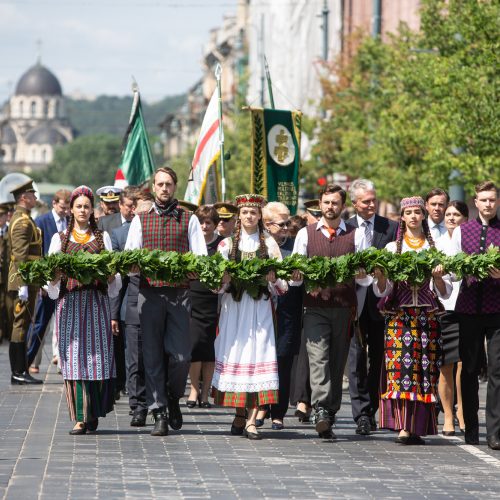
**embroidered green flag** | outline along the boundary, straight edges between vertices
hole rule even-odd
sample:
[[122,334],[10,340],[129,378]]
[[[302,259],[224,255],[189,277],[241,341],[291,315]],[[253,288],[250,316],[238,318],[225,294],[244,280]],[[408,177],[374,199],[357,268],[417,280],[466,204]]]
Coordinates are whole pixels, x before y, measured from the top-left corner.
[[303,114],[299,111],[264,109],[250,109],[252,116],[252,148],[251,171],[251,191],[257,194],[262,194],[269,201],[279,201],[287,205],[292,215],[297,212],[298,185],[300,158],[301,119]]

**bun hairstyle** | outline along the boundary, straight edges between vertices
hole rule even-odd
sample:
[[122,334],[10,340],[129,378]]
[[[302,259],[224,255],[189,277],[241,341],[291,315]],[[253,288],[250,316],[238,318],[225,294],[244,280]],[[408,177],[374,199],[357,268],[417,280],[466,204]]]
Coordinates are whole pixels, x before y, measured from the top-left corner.
[[[92,191],[88,186],[82,185],[73,190],[70,199],[70,208],[72,208],[76,199],[81,196],[84,196],[88,198],[93,206],[94,202],[94,196]],[[105,249],[102,235],[102,231],[99,230],[93,213],[91,213],[89,220],[89,226],[97,242],[99,250],[101,251]],[[71,233],[74,228],[75,223],[73,214],[71,213],[67,229],[63,236],[62,241],[61,252],[66,253]]]

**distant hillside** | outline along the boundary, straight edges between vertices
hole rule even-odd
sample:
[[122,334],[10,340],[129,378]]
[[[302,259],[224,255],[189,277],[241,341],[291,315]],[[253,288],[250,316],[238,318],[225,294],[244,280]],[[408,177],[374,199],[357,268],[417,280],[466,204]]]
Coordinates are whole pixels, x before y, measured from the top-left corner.
[[[78,135],[102,134],[110,134],[122,137],[126,130],[130,114],[132,102],[132,97],[99,96],[95,101],[66,99],[67,112],[72,125],[76,130]],[[150,135],[155,135],[159,133],[158,125],[164,118],[166,114],[171,113],[180,108],[185,101],[186,96],[184,95],[169,96],[154,104],[147,104],[143,100],[142,104],[145,121]]]

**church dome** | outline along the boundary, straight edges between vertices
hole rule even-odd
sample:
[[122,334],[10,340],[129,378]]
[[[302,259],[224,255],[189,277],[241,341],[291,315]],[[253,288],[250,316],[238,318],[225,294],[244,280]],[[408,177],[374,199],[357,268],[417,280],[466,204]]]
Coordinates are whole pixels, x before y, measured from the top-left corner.
[[37,63],[25,72],[20,79],[17,85],[15,95],[40,96],[54,95],[61,96],[62,94],[62,89],[60,83],[53,73],[39,63]]
[[47,124],[43,124],[30,130],[26,137],[26,144],[41,144],[60,145],[64,144],[68,142],[65,136],[60,132],[56,129]]
[[8,125],[7,125],[2,128],[0,136],[1,136],[2,142],[4,144],[16,144],[17,142],[17,138],[15,133],[13,129]]

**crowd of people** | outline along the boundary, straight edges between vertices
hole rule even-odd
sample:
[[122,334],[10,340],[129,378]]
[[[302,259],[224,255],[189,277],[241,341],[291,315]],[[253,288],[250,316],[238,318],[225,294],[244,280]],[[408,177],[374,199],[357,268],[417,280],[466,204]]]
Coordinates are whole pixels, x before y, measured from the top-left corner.
[[[71,420],[75,422],[70,435],[93,433],[119,397],[128,396],[132,427],[145,427],[148,413],[154,418],[153,436],[163,436],[184,426],[180,402],[189,379],[186,407],[193,412],[216,405],[235,409],[229,433],[257,441],[268,417],[273,431],[282,430],[291,404],[300,422],[312,422],[320,439],[334,440],[335,417],[341,406],[343,379],[347,374],[356,434],[368,436],[378,428],[397,431],[396,444],[422,445],[424,436],[438,434],[438,410],[444,412],[443,435],[455,435],[457,424],[467,444],[479,444],[479,374],[487,363],[488,376],[486,407],[487,446],[500,450],[500,270],[492,267],[483,281],[469,275],[460,281],[439,264],[421,286],[390,280],[380,267],[370,275],[360,268],[352,281],[306,291],[302,273],[296,269],[288,283],[270,270],[252,295],[225,273],[219,290],[207,290],[192,272],[182,284],[142,276],[140,267],[135,265],[127,276],[116,275],[85,285],[57,270],[54,279],[41,290],[23,281],[17,272],[19,264],[48,254],[146,249],[210,255],[219,252],[223,258],[239,262],[247,259],[282,258],[289,255],[336,257],[374,247],[396,253],[436,248],[449,255],[481,253],[500,244],[497,186],[489,180],[477,185],[473,202],[477,217],[469,219],[469,207],[436,187],[423,198],[417,195],[402,198],[397,222],[377,214],[376,186],[366,178],[353,181],[348,193],[339,185],[325,185],[318,199],[306,202],[304,216],[291,216],[288,207],[253,193],[236,196],[234,203],[222,202],[199,207],[176,199],[177,175],[171,168],[161,167],[154,174],[151,194],[131,185],[122,190],[108,185],[97,191],[102,213],[96,220],[94,193],[86,186],[55,194],[51,211],[33,221],[30,214],[37,200],[31,181],[13,189],[16,207],[0,206],[1,304],[0,338],[10,339],[11,384],[37,384],[40,344],[53,317],[54,329],[54,359],[61,371]],[[348,194],[355,214],[346,217]]]

